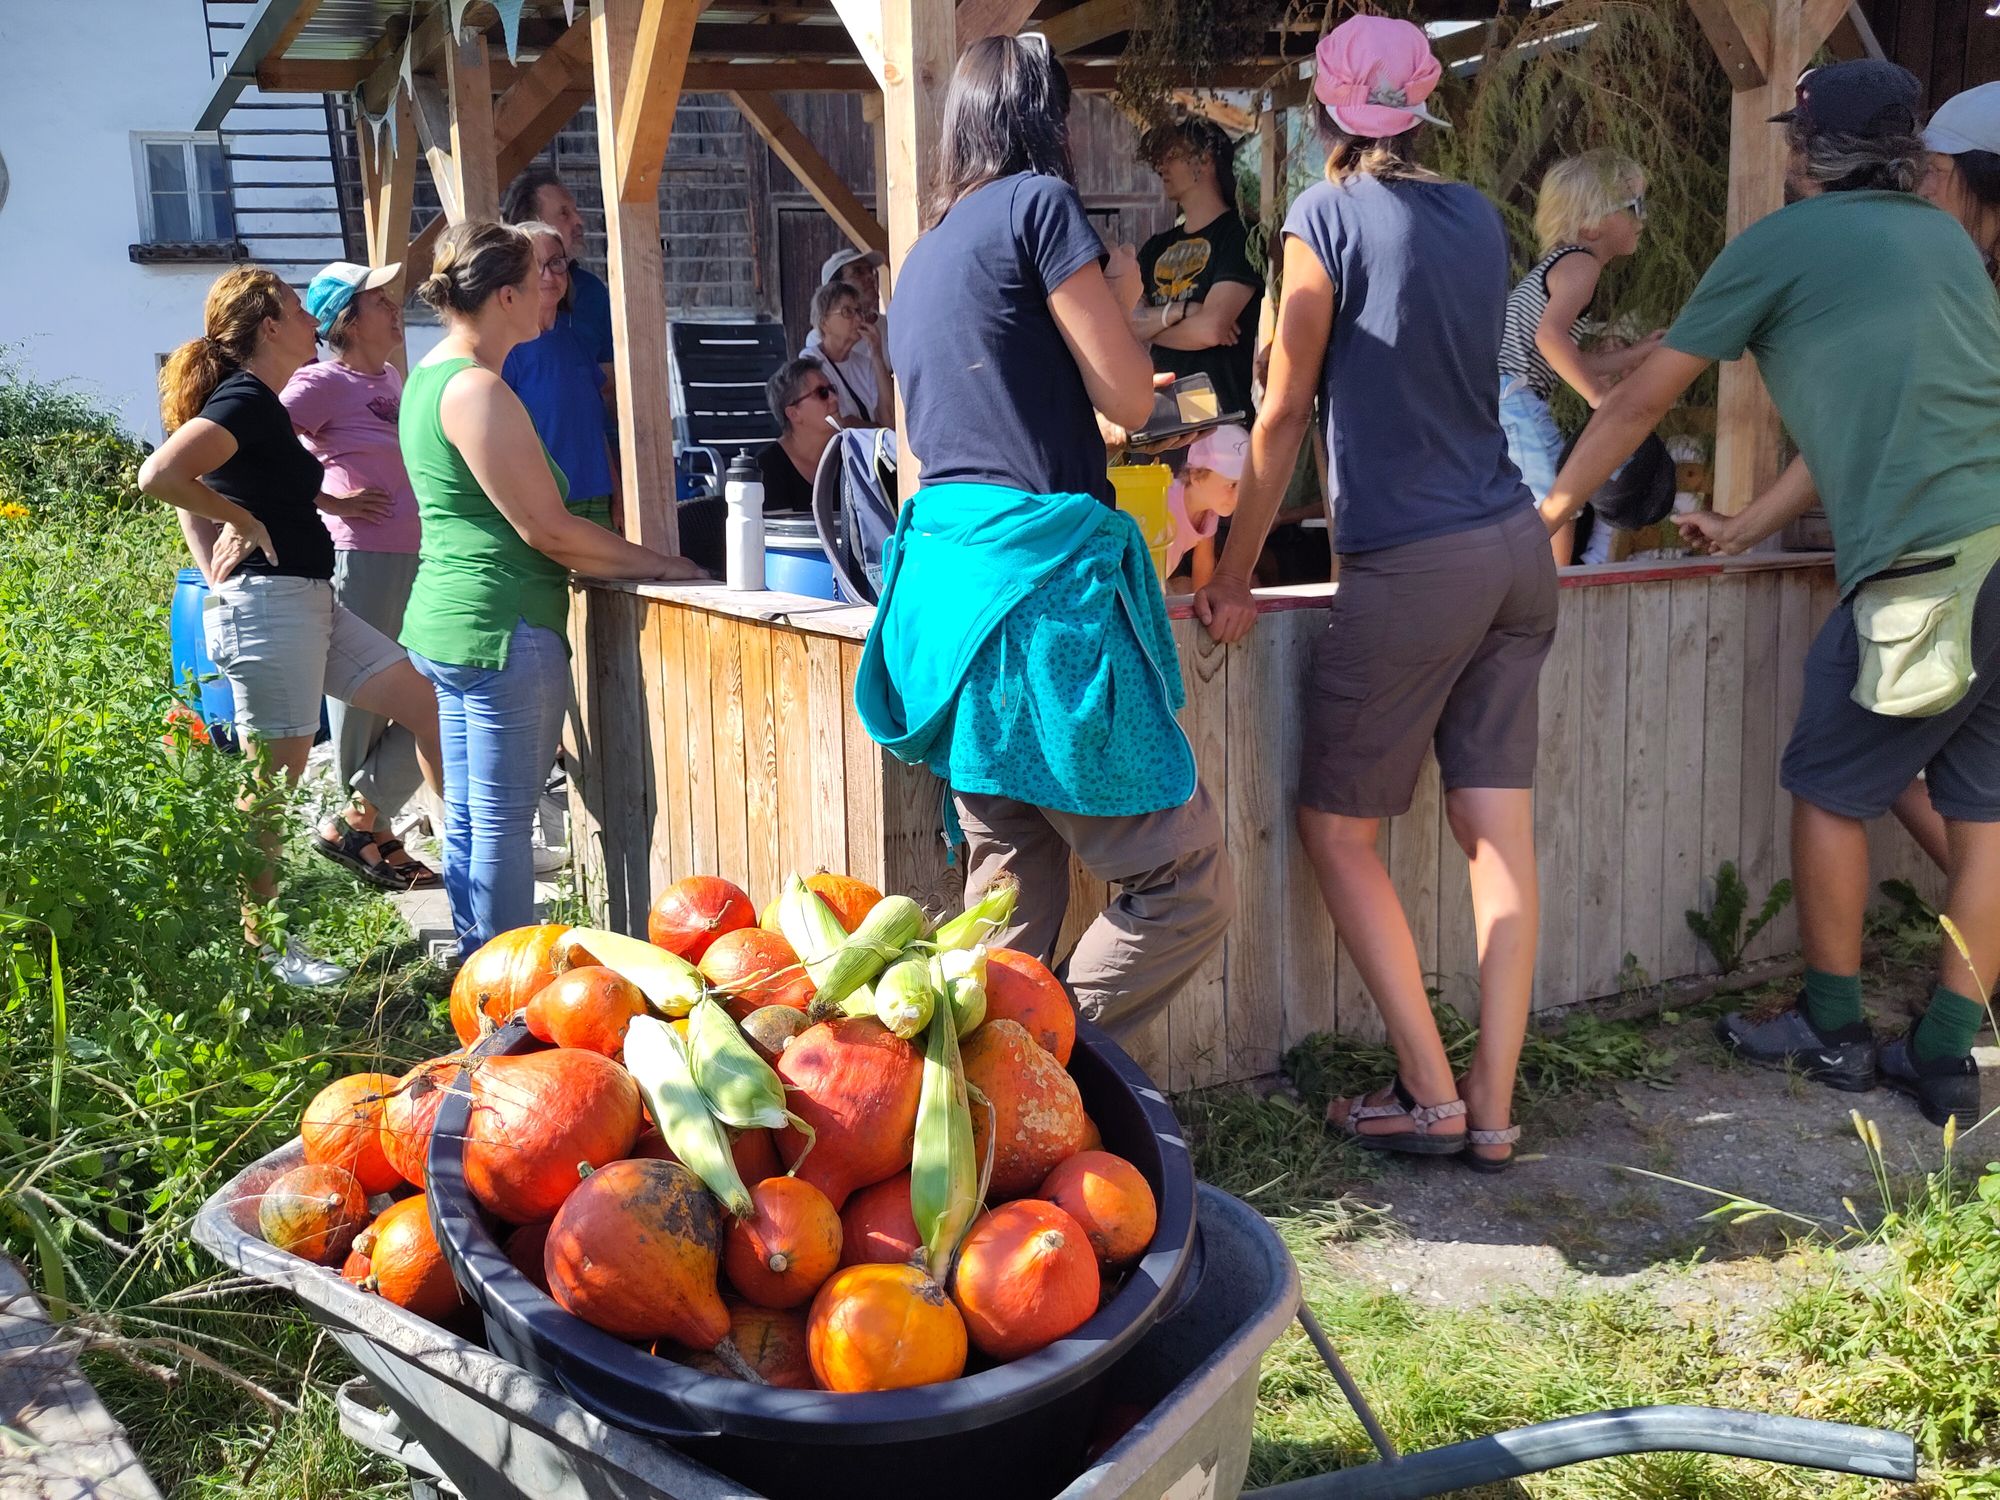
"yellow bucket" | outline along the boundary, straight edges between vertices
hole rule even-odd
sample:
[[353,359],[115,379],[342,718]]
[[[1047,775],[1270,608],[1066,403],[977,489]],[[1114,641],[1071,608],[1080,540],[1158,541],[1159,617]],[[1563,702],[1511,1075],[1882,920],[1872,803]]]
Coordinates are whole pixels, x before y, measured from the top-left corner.
[[1168,503],[1168,494],[1173,478],[1171,470],[1163,463],[1111,466],[1108,472],[1113,485],[1117,507],[1133,517],[1146,541],[1156,573],[1163,585],[1166,579],[1168,551],[1174,535],[1174,527]]

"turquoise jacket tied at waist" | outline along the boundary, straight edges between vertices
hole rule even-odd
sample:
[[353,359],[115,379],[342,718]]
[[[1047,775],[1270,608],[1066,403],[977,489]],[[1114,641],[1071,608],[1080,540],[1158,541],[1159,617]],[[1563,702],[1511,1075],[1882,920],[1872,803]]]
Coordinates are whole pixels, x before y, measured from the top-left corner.
[[1038,495],[994,485],[948,484],[925,489],[903,508],[885,555],[883,591],[855,683],[856,708],[869,735],[905,762],[925,764],[958,792],[991,794],[1085,816],[1122,816],[1184,805],[1198,785],[1194,755],[1174,716],[1185,698],[1164,600],[1142,536],[1131,518],[1084,494]]

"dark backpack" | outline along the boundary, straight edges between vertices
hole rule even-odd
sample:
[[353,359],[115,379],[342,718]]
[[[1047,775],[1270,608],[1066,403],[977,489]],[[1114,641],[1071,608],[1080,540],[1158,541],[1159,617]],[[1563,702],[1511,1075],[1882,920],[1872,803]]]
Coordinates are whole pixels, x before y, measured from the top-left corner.
[[841,429],[823,452],[814,482],[812,512],[817,532],[843,593],[854,601],[872,604],[879,602],[882,579],[884,546],[896,528],[896,435],[893,429]]

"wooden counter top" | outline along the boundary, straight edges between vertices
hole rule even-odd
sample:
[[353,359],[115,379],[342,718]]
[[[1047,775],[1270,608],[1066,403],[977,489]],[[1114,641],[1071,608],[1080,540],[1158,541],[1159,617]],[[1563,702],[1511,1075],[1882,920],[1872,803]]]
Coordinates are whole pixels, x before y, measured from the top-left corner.
[[[786,626],[811,634],[858,641],[866,637],[874,616],[873,606],[856,606],[771,591],[732,591],[720,583],[668,584],[577,578],[576,587],[626,593],[736,619]],[[1833,559],[1831,552],[1789,553],[1770,552],[1731,558],[1691,557],[1563,568],[1558,572],[1561,588],[1576,589],[1752,573],[1829,567]],[[1326,607],[1338,584],[1329,583],[1286,586],[1256,590],[1259,614]],[[1169,617],[1186,619],[1192,615],[1192,596],[1178,593],[1167,598]]]

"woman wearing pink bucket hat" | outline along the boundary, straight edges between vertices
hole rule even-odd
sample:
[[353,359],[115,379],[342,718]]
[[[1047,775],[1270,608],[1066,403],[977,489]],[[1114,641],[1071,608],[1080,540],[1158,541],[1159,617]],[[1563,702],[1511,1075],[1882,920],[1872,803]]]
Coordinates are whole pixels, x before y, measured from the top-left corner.
[[[1510,270],[1507,237],[1496,208],[1474,189],[1416,166],[1402,138],[1421,122],[1442,123],[1425,107],[1443,71],[1414,24],[1366,15],[1345,21],[1319,43],[1314,94],[1323,107],[1328,179],[1299,196],[1284,225],[1283,294],[1264,405],[1254,428],[1230,537],[1213,581],[1196,595],[1196,612],[1219,641],[1240,640],[1256,619],[1247,582],[1316,405],[1325,412],[1340,573],[1329,626],[1312,653],[1298,823],[1330,913],[1382,1014],[1398,1059],[1398,1076],[1373,1093],[1332,1104],[1327,1124],[1367,1148],[1457,1158],[1494,1172],[1512,1161],[1511,1095],[1532,992],[1538,901],[1532,830],[1538,677],[1556,627],[1556,580],[1545,529],[1507,453],[1494,384]],[[1435,746],[1453,832],[1469,858],[1482,990],[1478,1048],[1467,1074],[1455,1078],[1431,1014],[1415,943],[1376,845],[1380,821],[1407,811],[1427,753]]]

